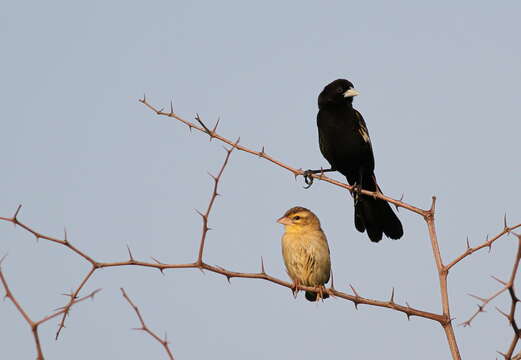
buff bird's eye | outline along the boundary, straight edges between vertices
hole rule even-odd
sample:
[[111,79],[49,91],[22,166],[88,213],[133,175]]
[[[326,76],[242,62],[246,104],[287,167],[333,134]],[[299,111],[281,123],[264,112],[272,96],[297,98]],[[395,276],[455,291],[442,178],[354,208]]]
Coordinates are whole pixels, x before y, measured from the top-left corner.
[[298,216],[295,216],[294,215],[293,220],[299,220],[301,217],[297,215]]
[[339,87],[336,89],[337,93],[343,93],[344,91],[345,90],[341,87]]

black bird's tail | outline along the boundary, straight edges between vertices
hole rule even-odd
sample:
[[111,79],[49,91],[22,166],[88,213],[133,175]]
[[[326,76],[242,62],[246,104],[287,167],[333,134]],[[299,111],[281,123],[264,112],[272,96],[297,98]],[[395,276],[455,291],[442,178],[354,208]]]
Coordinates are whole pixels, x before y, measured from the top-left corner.
[[[370,196],[361,195],[355,204],[354,219],[356,229],[360,232],[366,231],[371,241],[376,242],[381,240],[383,234],[392,239],[400,239],[403,235],[403,228],[401,222],[393,211],[388,202],[380,199],[376,199]],[[371,191],[375,191],[377,186],[373,177],[373,184],[364,184],[363,188]]]
[[[313,302],[317,301],[317,293],[308,291],[306,291],[305,294],[305,298],[309,301]],[[323,295],[323,299],[329,298],[329,294],[325,292],[321,295]]]

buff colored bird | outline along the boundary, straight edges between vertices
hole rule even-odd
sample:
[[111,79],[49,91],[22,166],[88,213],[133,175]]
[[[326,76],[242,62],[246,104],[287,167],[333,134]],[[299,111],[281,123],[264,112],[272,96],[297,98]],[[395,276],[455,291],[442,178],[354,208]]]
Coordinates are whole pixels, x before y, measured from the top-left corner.
[[285,231],[282,237],[282,252],[284,261],[288,274],[293,281],[296,289],[298,285],[319,287],[317,292],[306,291],[305,296],[308,301],[316,301],[318,296],[323,299],[330,297],[325,291],[324,284],[328,283],[330,276],[330,257],[327,239],[321,228],[319,219],[314,213],[307,209],[302,207],[293,207],[286,212],[277,222],[284,225]]

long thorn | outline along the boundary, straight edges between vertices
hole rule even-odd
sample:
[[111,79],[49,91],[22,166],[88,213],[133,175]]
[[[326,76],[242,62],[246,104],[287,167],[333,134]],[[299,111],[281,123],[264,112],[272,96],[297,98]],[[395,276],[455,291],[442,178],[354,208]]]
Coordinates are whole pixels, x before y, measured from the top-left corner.
[[505,286],[507,286],[507,282],[504,281],[492,275],[491,274],[491,278],[492,278],[500,283]]
[[18,214],[22,207],[22,206],[23,205],[19,204],[12,219],[16,221],[17,219]]
[[467,295],[476,299],[482,302],[482,303],[486,303],[487,301],[487,299],[480,297],[479,296],[468,293]]
[[129,247],[127,243],[127,248],[129,255],[131,263],[132,261],[133,263],[134,259],[132,255],[130,247]]
[[263,257],[261,255],[261,273],[264,274],[265,274],[265,269],[263,261]]

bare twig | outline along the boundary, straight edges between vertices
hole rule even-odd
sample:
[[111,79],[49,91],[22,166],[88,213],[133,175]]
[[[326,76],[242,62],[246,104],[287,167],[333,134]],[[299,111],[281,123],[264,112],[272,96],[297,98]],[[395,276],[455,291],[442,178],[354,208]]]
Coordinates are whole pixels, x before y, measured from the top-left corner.
[[512,341],[506,354],[504,354],[504,358],[510,360],[512,357],[518,342],[520,338],[520,331],[516,320],[515,315],[517,304],[520,301],[516,294],[515,290],[514,285],[518,270],[521,258],[521,235],[514,234],[518,240],[518,247],[512,271],[510,278],[507,284],[508,289],[511,299],[511,305],[509,314],[506,316],[512,328],[514,333]]
[[20,204],[15,214],[13,217],[0,217],[0,221],[4,221],[12,223],[15,225],[19,226],[33,235],[38,239],[43,239],[58,244],[63,245],[89,262],[94,266],[96,266],[96,262],[89,256],[70,243],[67,239],[61,239],[42,234],[38,232],[24,223],[18,220],[17,216],[21,208]]
[[[464,326],[470,326],[473,320],[481,313],[485,311],[485,307],[493,300],[506,291],[510,294],[511,302],[510,312],[506,313],[496,307],[499,312],[506,317],[513,330],[514,334],[510,345],[506,353],[498,352],[500,354],[507,360],[514,359],[521,359],[521,354],[513,355],[521,334],[515,317],[516,306],[519,301],[514,288],[515,281],[518,271],[521,258],[521,235],[515,234],[509,231],[512,234],[516,236],[518,240],[518,246],[517,251],[509,280],[506,282],[493,276],[494,279],[504,286],[487,298],[485,298],[470,294],[469,295],[480,301],[478,308],[472,315],[470,318],[460,324]],[[502,232],[496,236],[494,241],[507,233],[507,232]],[[509,229],[519,227],[516,226]]]
[[[490,248],[494,242],[503,236],[520,227],[521,227],[521,223],[511,227],[505,226],[504,229],[491,239],[487,239],[479,245],[475,247],[470,247],[467,245],[467,250],[457,257],[450,263],[446,267],[447,271],[451,269],[455,265],[466,257],[483,248]],[[468,245],[468,240],[467,243]]]
[[451,319],[448,292],[447,279],[448,271],[443,264],[442,258],[438,243],[435,225],[435,219],[436,197],[433,195],[431,207],[424,218],[428,226],[429,236],[439,278],[441,298],[442,310],[444,321],[440,322],[445,332],[451,354],[454,360],[459,360],[461,359]]
[[147,327],[141,314],[138,308],[132,301],[127,294],[123,288],[120,288],[122,295],[133,309],[135,312],[141,324],[141,327],[134,330],[144,331],[161,344],[165,350],[168,356],[172,360],[174,360],[174,357],[168,345],[169,344],[167,340],[166,335],[164,339],[162,339],[156,334]]
[[39,325],[44,323],[51,319],[63,314],[67,311],[69,311],[71,306],[87,299],[93,299],[96,294],[101,290],[98,289],[83,297],[72,301],[71,305],[60,309],[52,314],[44,317],[37,321],[33,321],[29,316],[15,297],[9,287],[1,268],[0,269],[0,280],[2,283],[5,290],[5,297],[9,299],[13,304],[24,319],[30,327],[32,332],[36,348],[37,356],[37,360],[43,360],[44,358],[39,335],[38,330]]
[[197,264],[202,264],[203,260],[203,253],[204,249],[205,241],[207,234],[210,229],[208,226],[208,218],[215,200],[218,195],[218,188],[219,182],[232,152],[236,147],[239,141],[239,138],[235,143],[230,149],[226,149],[226,156],[224,161],[219,171],[217,176],[210,175],[214,180],[214,185],[213,190],[206,212],[203,214],[199,212],[197,213],[203,218],[203,227],[202,231],[201,240],[198,253]]
[[63,308],[63,315],[59,324],[58,329],[56,333],[55,338],[57,340],[61,331],[65,326],[65,322],[66,318],[69,313],[70,309],[74,303],[77,298],[79,293],[83,287],[87,282],[93,274],[96,269],[97,268],[93,266],[90,270],[85,276],[80,283],[76,290],[66,296],[69,296],[69,300],[67,304]]
[[494,299],[501,294],[507,290],[507,287],[503,287],[495,293],[489,297],[488,298],[484,298],[471,294],[467,294],[470,296],[480,301],[482,303],[478,305],[478,309],[472,314],[472,316],[465,321],[457,325],[459,325],[464,327],[471,326],[472,321],[479,315],[477,314],[484,312],[487,305]]

